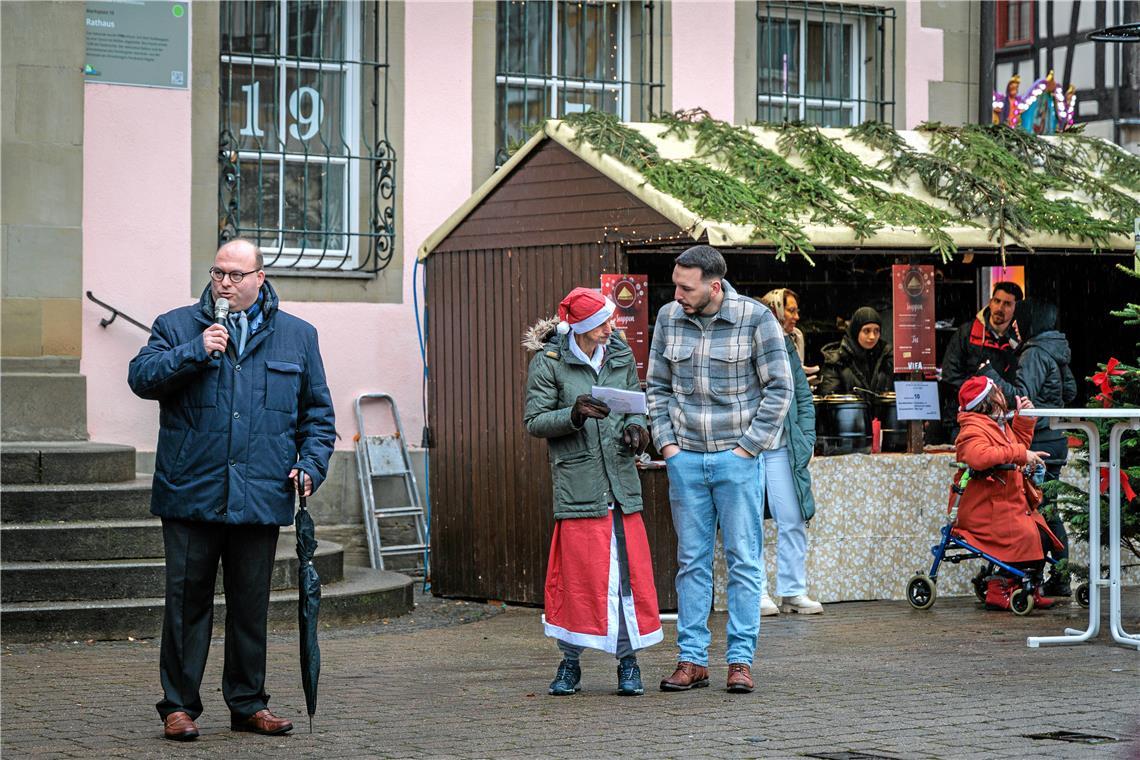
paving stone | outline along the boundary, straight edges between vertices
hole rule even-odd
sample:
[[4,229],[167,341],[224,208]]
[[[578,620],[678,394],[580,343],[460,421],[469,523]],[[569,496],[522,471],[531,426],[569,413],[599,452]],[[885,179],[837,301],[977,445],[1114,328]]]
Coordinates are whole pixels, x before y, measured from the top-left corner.
[[[724,690],[723,638],[713,641],[712,687],[681,694],[664,694],[655,687],[675,662],[674,627],[666,625],[666,642],[639,655],[648,692],[637,698],[615,697],[614,658],[591,651],[583,657],[584,691],[558,700],[545,694],[559,654],[541,633],[539,611],[426,598],[417,592],[417,610],[384,623],[322,632],[323,673],[314,733],[309,735],[293,635],[270,637],[268,683],[274,710],[293,719],[297,729],[292,736],[271,738],[231,733],[219,687],[223,653],[220,639],[213,643],[203,687],[202,739],[177,748],[164,741],[153,705],[158,697],[158,641],[4,645],[0,653],[4,693],[1,750],[5,757],[107,757],[158,758],[279,757],[587,758],[736,757],[799,758],[807,753],[862,749],[905,759],[948,760],[969,755],[1003,758],[1121,758],[1140,753],[1136,703],[1140,666],[1136,652],[1109,645],[1106,636],[1083,646],[1028,649],[1024,637],[1079,625],[1085,612],[1075,606],[1021,618],[983,611],[968,599],[944,599],[927,614],[917,615],[903,602],[827,604],[825,614],[810,623],[793,618],[765,622],[758,648],[756,693],[730,696]],[[1095,746],[1023,739],[1020,734],[1062,729],[1109,735],[1122,741]],[[1125,589],[1126,629],[1139,629],[1140,589]],[[1056,673],[1064,687],[1063,702],[1040,698],[1045,676]],[[713,627],[724,631],[724,617],[717,614]],[[68,715],[64,726],[50,716]]]

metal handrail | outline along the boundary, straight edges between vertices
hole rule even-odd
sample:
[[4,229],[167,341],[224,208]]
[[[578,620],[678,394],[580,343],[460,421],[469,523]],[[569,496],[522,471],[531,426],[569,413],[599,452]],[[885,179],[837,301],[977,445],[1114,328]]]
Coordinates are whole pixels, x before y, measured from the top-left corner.
[[124,320],[148,333],[151,333],[151,327],[136,320],[112,306],[100,300],[93,295],[92,291],[88,290],[86,293],[86,297],[93,302],[111,312],[111,318],[102,318],[100,321],[100,327],[106,328],[115,321],[116,318],[121,316]]

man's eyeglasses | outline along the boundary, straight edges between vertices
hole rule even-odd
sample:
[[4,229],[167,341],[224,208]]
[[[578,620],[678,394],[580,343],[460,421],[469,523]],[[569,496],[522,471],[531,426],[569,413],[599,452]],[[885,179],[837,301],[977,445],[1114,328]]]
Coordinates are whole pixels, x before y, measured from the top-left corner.
[[246,272],[235,271],[231,272],[226,272],[216,267],[211,267],[209,271],[211,277],[214,281],[221,282],[228,275],[232,284],[239,284],[245,276],[253,274],[261,270],[257,269]]

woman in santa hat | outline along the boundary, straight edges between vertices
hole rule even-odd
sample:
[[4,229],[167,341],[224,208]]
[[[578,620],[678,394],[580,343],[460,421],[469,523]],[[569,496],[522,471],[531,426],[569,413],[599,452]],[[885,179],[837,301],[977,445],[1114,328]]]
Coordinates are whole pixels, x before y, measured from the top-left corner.
[[[973,546],[1009,564],[1039,573],[1043,567],[1045,547],[1060,544],[1034,505],[1029,504],[1025,492],[1023,467],[1037,468],[1048,453],[1030,450],[1034,429],[1034,420],[1016,413],[1007,420],[1008,401],[990,377],[975,376],[963,383],[959,392],[959,434],[955,442],[957,461],[969,466],[973,472],[959,504],[955,532]],[[1000,571],[987,582],[986,607],[1009,610],[1010,596],[1016,586]],[[1034,607],[1047,608],[1054,604],[1034,588]],[[1017,413],[1034,407],[1029,398],[1017,396],[1016,401]],[[1015,469],[993,469],[1006,464],[1017,465]]]
[[635,652],[663,640],[646,531],[641,519],[642,501],[636,458],[643,453],[650,440],[644,414],[618,414],[591,394],[594,385],[630,391],[641,391],[632,351],[611,323],[615,304],[592,289],[576,288],[559,303],[558,318],[541,321],[530,329],[522,345],[536,353],[529,365],[524,421],[530,434],[547,440],[552,477],[555,525],[550,552],[545,589],[545,634],[556,639],[563,657],[548,693],[558,696],[571,695],[580,689],[581,672],[579,658],[585,647],[599,649],[617,656],[618,694],[630,696],[644,693]]

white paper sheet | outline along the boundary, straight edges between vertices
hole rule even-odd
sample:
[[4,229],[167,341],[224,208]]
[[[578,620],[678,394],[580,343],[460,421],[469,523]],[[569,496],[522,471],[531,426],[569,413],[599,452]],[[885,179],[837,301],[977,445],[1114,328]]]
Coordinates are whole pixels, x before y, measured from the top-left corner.
[[940,411],[938,391],[938,384],[934,382],[896,381],[894,385],[896,394],[896,403],[897,419],[902,420],[922,420],[927,419],[936,420],[940,418]]
[[647,413],[646,394],[638,391],[625,391],[608,387],[592,386],[591,395],[607,404],[612,413],[623,414],[643,414]]

